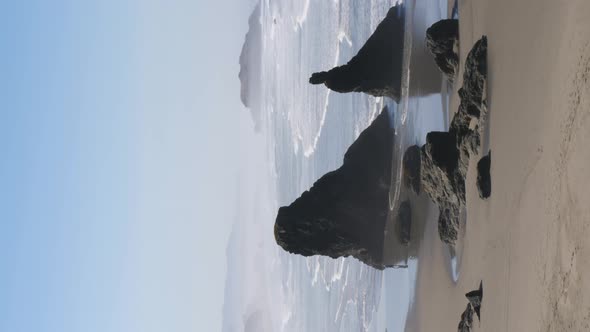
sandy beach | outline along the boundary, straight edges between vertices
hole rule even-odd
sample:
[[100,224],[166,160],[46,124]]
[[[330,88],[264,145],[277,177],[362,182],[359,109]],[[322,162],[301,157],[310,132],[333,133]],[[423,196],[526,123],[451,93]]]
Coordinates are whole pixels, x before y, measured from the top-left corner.
[[[590,0],[574,0],[563,2],[543,0],[514,1],[459,0],[461,70],[467,54],[476,40],[486,34],[488,38],[488,77],[489,137],[484,138],[483,145],[492,149],[492,195],[486,201],[479,199],[475,183],[477,161],[472,158],[467,181],[467,224],[459,279],[456,283],[452,281],[443,244],[438,237],[435,222],[427,225],[423,244],[420,249],[416,295],[405,331],[455,331],[467,302],[463,294],[476,288],[483,280],[483,299],[480,322],[474,317],[475,331],[590,331],[590,202],[588,187],[590,180],[590,17]],[[454,92],[450,110],[457,110],[459,100]],[[455,84],[455,92],[462,84],[460,78]]]

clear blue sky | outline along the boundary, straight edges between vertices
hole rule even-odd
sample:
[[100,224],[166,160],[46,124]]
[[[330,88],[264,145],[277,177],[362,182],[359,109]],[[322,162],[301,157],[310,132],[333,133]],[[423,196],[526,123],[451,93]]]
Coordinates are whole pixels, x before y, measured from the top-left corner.
[[68,331],[219,331],[226,265],[225,250],[234,211],[238,130],[250,118],[239,102],[238,58],[251,6],[245,0],[232,2],[175,0],[70,0],[36,1],[4,1],[0,7],[0,286],[0,331],[21,332]]

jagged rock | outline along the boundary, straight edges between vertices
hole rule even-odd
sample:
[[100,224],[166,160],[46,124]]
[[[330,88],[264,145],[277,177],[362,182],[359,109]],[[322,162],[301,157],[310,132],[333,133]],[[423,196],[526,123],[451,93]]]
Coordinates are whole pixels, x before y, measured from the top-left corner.
[[471,332],[473,327],[473,313],[475,313],[480,320],[480,312],[483,295],[482,281],[480,284],[479,289],[469,292],[465,295],[469,302],[464,312],[462,313],[460,322],[458,326],[458,332]]
[[422,188],[435,203],[437,203],[440,212],[438,225],[439,235],[442,241],[446,243],[453,244],[457,238],[460,224],[459,221],[460,209],[463,205],[465,192],[464,189],[464,176],[458,166],[458,158],[459,154],[455,144],[455,139],[449,132],[430,132],[426,138],[426,143],[422,148],[422,168],[421,172],[422,178]]
[[467,173],[470,157],[479,153],[482,122],[486,117],[487,110],[485,98],[485,88],[487,72],[487,39],[484,35],[473,47],[466,60],[463,85],[459,92],[461,100],[458,111],[453,118],[448,132],[431,132],[427,134],[426,143],[421,150],[421,178],[422,188],[439,207],[439,236],[443,242],[453,245],[457,239],[460,229],[460,216],[465,204],[465,177]]
[[349,148],[344,157],[343,165],[336,170],[328,173],[315,182],[311,189],[305,192],[290,205],[279,209],[274,228],[275,241],[286,251],[304,256],[323,255],[333,257],[352,256],[373,267],[380,269],[392,265],[384,261],[383,245],[384,231],[389,211],[389,195],[394,137],[394,130],[391,126],[387,110],[385,107],[382,112]]
[[402,202],[399,208],[397,218],[397,222],[396,224],[398,228],[397,233],[399,236],[399,240],[401,244],[405,245],[409,245],[411,236],[412,214],[411,206],[410,201],[406,200],[406,201]]
[[491,177],[490,173],[491,159],[491,150],[487,155],[481,158],[477,165],[477,169],[478,173],[477,178],[477,187],[480,198],[485,199],[490,197],[491,193]]
[[259,93],[260,89],[258,87],[261,81],[262,69],[262,26],[260,20],[261,12],[259,2],[248,19],[249,29],[246,35],[239,59],[240,68],[239,75],[241,86],[240,97],[243,105],[249,109],[253,118],[257,131],[260,127],[261,117],[261,97]]
[[415,194],[420,194],[421,188],[421,179],[420,170],[421,166],[420,147],[416,145],[412,145],[405,152],[403,158],[403,179],[404,185],[412,190]]
[[474,310],[471,304],[469,302],[464,312],[462,313],[460,322],[458,326],[458,332],[470,332],[472,331],[473,323],[473,316]]
[[459,29],[458,20],[454,19],[444,19],[433,24],[426,32],[426,44],[429,50],[432,54],[439,69],[445,74],[449,81],[453,82],[458,71],[459,59],[458,55]]
[[483,291],[482,282],[480,282],[479,289],[471,291],[465,294],[466,297],[473,308],[478,318],[479,320],[480,318],[480,313],[481,305],[483,297]]
[[399,4],[389,9],[386,17],[377,27],[375,31],[359,51],[347,64],[325,71],[313,73],[309,81],[312,84],[324,84],[331,90],[342,93],[351,92],[363,92],[375,96],[387,96],[399,102],[401,91],[401,78],[403,54],[405,18],[403,5]]

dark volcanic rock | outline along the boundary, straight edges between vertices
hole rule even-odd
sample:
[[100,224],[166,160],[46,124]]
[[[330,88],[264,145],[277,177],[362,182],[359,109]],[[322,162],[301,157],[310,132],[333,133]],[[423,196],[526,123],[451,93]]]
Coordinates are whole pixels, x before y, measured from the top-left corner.
[[412,214],[411,206],[410,201],[406,200],[407,201],[402,202],[398,211],[397,220],[396,225],[400,243],[404,245],[409,245],[411,236]]
[[479,319],[480,319],[480,312],[483,295],[483,291],[482,282],[480,282],[479,289],[466,293],[465,295],[469,302],[470,303]]
[[420,171],[421,165],[420,146],[414,145],[408,148],[405,152],[403,158],[403,180],[404,184],[407,188],[411,188],[414,193],[420,194],[421,189],[421,178]]
[[474,310],[471,304],[469,302],[464,312],[462,313],[460,322],[458,326],[458,332],[470,332],[472,331],[473,323],[473,316]]
[[491,193],[491,177],[490,173],[491,159],[491,150],[487,155],[481,158],[477,165],[477,169],[478,173],[477,178],[477,187],[479,194],[480,198],[485,199],[490,197]]
[[384,231],[389,211],[389,191],[390,187],[394,134],[386,107],[382,112],[349,148],[344,157],[343,165],[335,171],[327,173],[290,205],[279,209],[275,224],[274,231],[276,241],[286,251],[304,256],[325,255],[334,258],[345,256],[352,256],[373,267],[382,269],[388,266],[383,260],[383,245]]
[[346,64],[327,71],[313,73],[309,81],[312,84],[324,84],[331,90],[342,93],[351,92],[363,92],[375,96],[387,96],[399,102],[401,92],[401,75],[403,58],[404,30],[405,18],[402,4],[391,7],[386,17],[377,27],[375,31],[355,56]]
[[242,102],[245,107],[249,108],[255,123],[256,128],[259,129],[260,125],[261,109],[261,98],[259,88],[262,72],[262,26],[260,20],[261,11],[259,2],[251,14],[248,21],[249,29],[246,35],[239,59],[240,68],[239,77],[241,85],[240,97]]
[[458,71],[459,59],[458,55],[459,31],[458,19],[444,19],[433,24],[426,32],[426,43],[429,50],[432,54],[438,67],[447,77],[452,83]]
[[426,142],[421,151],[421,178],[422,188],[439,207],[439,237],[446,243],[453,245],[457,239],[460,228],[460,216],[465,204],[465,177],[467,173],[470,157],[479,153],[482,120],[486,118],[487,110],[485,98],[485,87],[487,71],[487,38],[484,36],[474,45],[467,58],[463,80],[463,86],[459,91],[461,102],[458,110],[451,122],[449,132],[429,132],[426,138]]

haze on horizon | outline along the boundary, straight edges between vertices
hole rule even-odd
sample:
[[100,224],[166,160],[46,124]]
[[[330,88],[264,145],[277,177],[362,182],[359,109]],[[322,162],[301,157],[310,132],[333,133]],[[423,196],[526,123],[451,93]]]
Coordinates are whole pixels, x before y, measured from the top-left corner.
[[5,153],[0,168],[0,267],[0,331],[215,331],[221,327],[226,261],[225,251],[233,219],[237,215],[235,190],[243,151],[249,147],[254,125],[239,99],[238,58],[252,4],[242,1],[223,3],[200,0],[51,1],[28,0],[6,3],[0,14],[1,71],[0,86],[0,148]]

